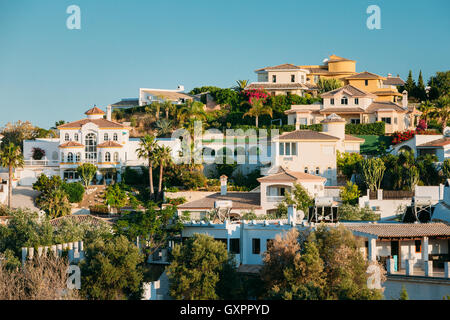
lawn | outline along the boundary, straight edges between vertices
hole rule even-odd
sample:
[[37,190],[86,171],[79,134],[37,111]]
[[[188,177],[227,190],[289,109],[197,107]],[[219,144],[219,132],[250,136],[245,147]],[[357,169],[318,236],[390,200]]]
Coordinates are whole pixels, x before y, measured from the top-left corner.
[[379,148],[381,143],[384,143],[387,148],[391,143],[393,137],[389,136],[367,135],[357,135],[357,137],[365,139],[365,142],[361,145],[360,149],[360,153],[363,154],[372,154],[377,153],[378,148]]

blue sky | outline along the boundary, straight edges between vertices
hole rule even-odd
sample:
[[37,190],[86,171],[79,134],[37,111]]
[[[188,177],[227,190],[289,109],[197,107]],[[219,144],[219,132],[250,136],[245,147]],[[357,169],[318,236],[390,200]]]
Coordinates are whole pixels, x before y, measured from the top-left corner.
[[[412,1],[382,1],[372,0],[322,1],[284,0],[273,1],[233,0],[222,1],[208,0],[171,1],[151,0],[147,1],[87,0],[0,0],[0,127],[11,121],[29,120],[36,125],[47,128],[59,120],[73,121],[84,117],[83,112],[95,104],[102,108],[123,98],[137,97],[140,87],[171,89],[182,83],[188,91],[196,86],[211,85],[231,88],[239,78],[256,81],[255,68],[284,63],[305,64],[318,64],[331,53],[357,60],[357,71],[368,71],[384,75],[391,73],[406,78],[408,70],[412,69],[415,80],[421,68],[426,81],[435,71],[449,70],[450,44],[450,0]],[[381,8],[381,30],[369,30],[366,26],[366,8],[373,3]],[[73,3],[81,8],[81,30],[66,29],[66,8]]]

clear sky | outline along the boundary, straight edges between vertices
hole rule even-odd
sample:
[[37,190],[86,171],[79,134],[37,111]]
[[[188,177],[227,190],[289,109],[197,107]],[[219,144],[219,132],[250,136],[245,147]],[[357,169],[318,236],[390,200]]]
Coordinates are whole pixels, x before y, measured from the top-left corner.
[[[184,0],[126,0],[0,0],[0,127],[11,121],[30,120],[33,124],[46,128],[52,126],[56,120],[74,121],[84,117],[83,112],[95,104],[102,108],[123,98],[137,97],[140,87],[174,89],[179,84],[184,85],[187,91],[197,86],[208,85],[231,88],[239,78],[256,81],[255,69],[283,63],[304,64],[320,64],[328,55],[333,54],[356,60],[358,72],[367,70],[381,75],[398,74],[405,79],[410,68],[416,80],[421,68],[426,81],[435,71],[449,70],[450,44],[450,0],[444,0],[384,0],[308,1],[300,0],[255,1],[251,0]],[[81,30],[70,30],[66,27],[67,7],[74,4],[81,8]],[[366,27],[367,7],[374,4],[381,8],[381,30],[370,30]]]

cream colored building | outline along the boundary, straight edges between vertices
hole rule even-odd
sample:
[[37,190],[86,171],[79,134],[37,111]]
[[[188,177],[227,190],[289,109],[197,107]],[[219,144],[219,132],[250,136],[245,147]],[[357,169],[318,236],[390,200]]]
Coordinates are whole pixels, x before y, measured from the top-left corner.
[[372,123],[380,121],[385,122],[385,132],[390,133],[413,129],[417,126],[417,119],[421,113],[413,107],[409,107],[407,103],[407,94],[405,90],[402,105],[388,101],[376,101],[378,96],[372,93],[364,91],[352,85],[345,86],[322,94],[323,104],[301,105],[292,105],[290,110],[284,111],[288,116],[288,124],[295,125],[297,129],[302,125],[318,124],[329,115],[334,113],[338,115],[348,123],[358,124],[361,123]]
[[307,81],[307,77],[310,71],[301,68],[292,64],[287,63],[281,65],[263,68],[256,70],[258,81],[250,83],[245,89],[265,89],[270,95],[289,94],[294,94],[303,96],[305,92],[313,92],[317,91],[317,87],[311,84]]

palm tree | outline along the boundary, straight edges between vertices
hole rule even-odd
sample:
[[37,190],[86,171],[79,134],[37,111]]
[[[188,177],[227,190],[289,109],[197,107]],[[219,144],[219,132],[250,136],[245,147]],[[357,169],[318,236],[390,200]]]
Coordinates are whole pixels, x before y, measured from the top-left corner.
[[428,118],[429,116],[432,112],[434,107],[432,103],[428,100],[425,100],[427,101],[421,103],[419,107],[419,109],[422,113],[422,118],[426,121],[424,122],[428,123]]
[[18,168],[22,168],[24,165],[24,158],[20,148],[12,143],[9,143],[9,145],[5,146],[3,150],[0,153],[0,165],[3,167],[8,167],[9,172],[8,201],[8,207],[11,208],[12,191],[13,169]]
[[161,103],[159,101],[155,101],[153,102],[152,103],[152,107],[155,113],[155,117],[157,121],[159,118],[161,107]]
[[167,100],[162,103],[161,108],[165,111],[165,115],[166,119],[169,119],[169,113],[173,108],[173,103],[171,101]]
[[161,136],[163,136],[172,132],[172,123],[170,120],[166,119],[160,119],[156,121],[156,126],[158,131],[158,135]]
[[156,155],[157,162],[159,162],[160,173],[159,174],[159,182],[158,193],[160,197],[162,195],[162,192],[163,171],[165,165],[169,165],[172,161],[171,151],[172,151],[170,147],[162,146],[161,146],[157,148]]
[[154,195],[153,180],[153,165],[156,159],[155,155],[155,151],[156,151],[158,147],[155,136],[151,136],[147,134],[142,138],[140,139],[139,148],[136,150],[139,158],[148,159],[149,173],[150,196],[151,200]]
[[247,86],[249,82],[249,80],[237,80],[236,83],[238,84],[234,87],[233,88],[234,90],[239,93],[243,91]]
[[248,116],[255,117],[256,127],[258,127],[259,121],[258,123],[259,117],[259,116],[267,114],[271,117],[272,117],[272,111],[271,107],[267,106],[264,105],[261,99],[253,99],[250,103],[251,107],[243,116],[243,117]]
[[435,107],[433,108],[433,112],[435,116],[441,120],[442,132],[443,133],[444,133],[447,123],[450,118],[450,95],[446,95],[439,97],[436,101]]
[[185,105],[180,108],[178,114],[178,120],[180,124],[184,123],[188,118],[190,123],[191,122],[197,120],[206,120],[206,113],[204,109],[204,104],[200,102],[196,101],[188,101]]

